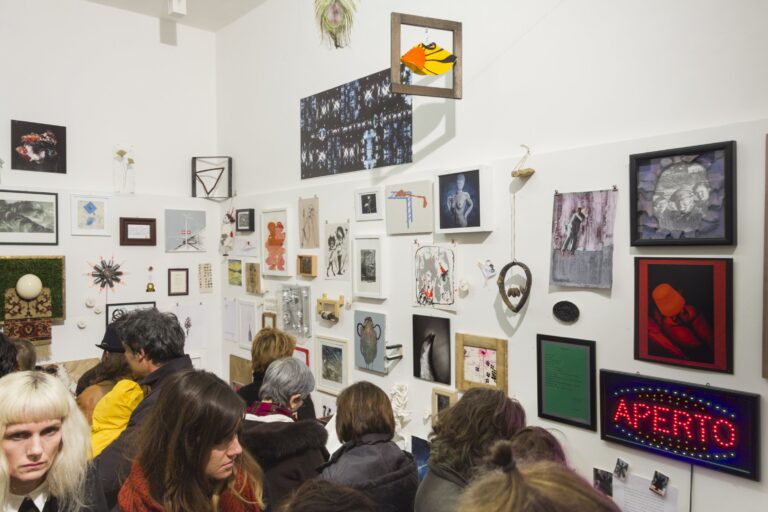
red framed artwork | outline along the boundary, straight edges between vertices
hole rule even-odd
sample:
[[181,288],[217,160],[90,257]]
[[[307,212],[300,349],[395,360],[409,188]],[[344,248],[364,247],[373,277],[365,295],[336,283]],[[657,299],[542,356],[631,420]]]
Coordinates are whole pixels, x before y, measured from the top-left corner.
[[647,361],[727,373],[733,373],[732,302],[732,259],[670,258],[635,258],[635,359]]

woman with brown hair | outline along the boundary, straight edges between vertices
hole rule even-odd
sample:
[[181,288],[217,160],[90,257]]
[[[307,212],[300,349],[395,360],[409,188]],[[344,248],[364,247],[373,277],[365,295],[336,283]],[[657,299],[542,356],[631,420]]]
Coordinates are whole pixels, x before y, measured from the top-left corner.
[[499,441],[492,447],[491,460],[496,469],[477,479],[468,487],[458,502],[458,510],[468,512],[620,512],[618,507],[608,498],[594,489],[584,480],[571,470],[560,464],[549,462],[517,465],[513,457],[512,444],[507,441]]
[[548,430],[538,426],[530,426],[522,429],[514,435],[511,441],[511,445],[515,461],[519,463],[531,463],[548,461],[557,463],[567,466],[566,456],[559,442]]
[[262,505],[262,471],[256,462],[242,450],[239,440],[245,409],[244,403],[226,384],[213,374],[198,370],[185,370],[170,377],[160,390],[157,402],[137,434],[138,451],[129,476],[119,493],[119,509],[124,512],[187,512],[192,511],[259,512]]
[[339,440],[344,444],[331,457],[328,463],[323,466],[320,478],[357,489],[373,500],[379,512],[405,512],[413,510],[413,502],[418,484],[418,476],[416,466],[411,455],[401,450],[393,441],[395,421],[391,403],[385,392],[370,382],[362,381],[345,388],[337,398],[336,430]]
[[428,471],[421,483],[416,495],[415,512],[438,512],[455,511],[458,497],[476,472],[482,465],[491,445],[497,440],[510,439],[525,426],[525,411],[517,401],[508,397],[503,391],[480,388],[473,388],[466,392],[455,405],[442,412],[430,435],[431,449]]

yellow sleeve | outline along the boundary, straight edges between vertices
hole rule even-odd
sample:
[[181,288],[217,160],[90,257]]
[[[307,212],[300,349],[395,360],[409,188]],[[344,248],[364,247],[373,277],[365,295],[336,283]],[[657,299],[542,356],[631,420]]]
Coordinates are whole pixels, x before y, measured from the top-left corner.
[[93,413],[93,423],[91,431],[91,439],[94,458],[107,446],[126,428],[132,413],[144,397],[143,389],[134,381],[125,379],[118,382],[111,391],[104,396],[97,404]]

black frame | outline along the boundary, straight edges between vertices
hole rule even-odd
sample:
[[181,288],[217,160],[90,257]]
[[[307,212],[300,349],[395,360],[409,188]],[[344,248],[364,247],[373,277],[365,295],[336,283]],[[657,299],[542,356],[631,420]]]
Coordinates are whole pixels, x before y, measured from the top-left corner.
[[[168,268],[168,296],[178,296],[189,295],[189,268]],[[185,292],[173,293],[171,291],[171,277],[173,272],[181,272],[185,274]]]
[[[138,218],[120,217],[119,220],[120,246],[156,246],[156,218]],[[150,239],[134,239],[128,238],[128,226],[132,224],[139,225],[146,225],[150,227]]]
[[[736,245],[736,141],[731,141],[720,142],[630,155],[629,169],[630,177],[630,246],[679,246],[702,245]],[[709,152],[723,149],[725,162],[724,177],[724,204],[722,212],[724,218],[724,236],[715,238],[675,238],[653,239],[641,238],[638,227],[638,174],[641,164],[648,160],[689,154]]]
[[55,219],[55,242],[0,242],[0,245],[58,245],[59,239],[59,214],[58,193],[52,192],[24,191],[18,190],[0,189],[0,193],[5,192],[23,194],[30,194],[49,195],[54,197]]
[[110,324],[111,309],[118,307],[125,306],[130,306],[150,304],[152,308],[156,307],[156,301],[142,301],[144,302],[120,303],[110,303],[106,304],[105,313],[106,327]]
[[[566,424],[594,431],[597,431],[596,392],[596,373],[595,350],[596,345],[594,341],[560,337],[541,334],[537,334],[537,408],[539,417]],[[554,415],[544,411],[543,398],[543,364],[542,351],[544,343],[548,341],[569,344],[587,348],[589,361],[589,375],[590,397],[589,411],[590,421],[586,423]]]
[[[235,213],[235,223],[237,232],[253,232],[255,228],[255,216],[254,209],[237,209]],[[248,216],[248,220],[247,225],[241,226],[239,221],[241,213],[246,213]]]
[[[224,199],[232,197],[232,157],[224,156],[203,156],[201,157],[192,157],[191,162],[191,193],[192,197],[201,197],[209,199]],[[207,159],[223,159],[226,167],[223,171],[226,175],[227,179],[227,195],[221,195],[213,196],[207,193],[201,195],[197,195],[197,160],[206,160]],[[206,192],[204,188],[202,192]],[[213,187],[215,189],[217,185]]]

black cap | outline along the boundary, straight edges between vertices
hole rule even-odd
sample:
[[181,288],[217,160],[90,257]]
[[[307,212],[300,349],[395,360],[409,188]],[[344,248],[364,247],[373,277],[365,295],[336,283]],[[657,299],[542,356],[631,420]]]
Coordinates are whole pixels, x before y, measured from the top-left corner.
[[108,325],[101,343],[96,345],[99,348],[108,352],[113,352],[124,353],[125,350],[117,335],[117,330],[114,322]]

